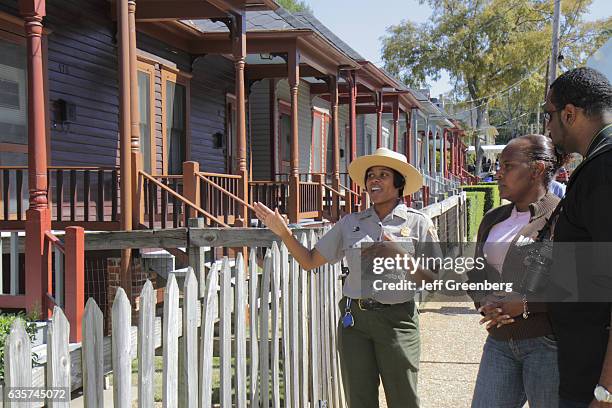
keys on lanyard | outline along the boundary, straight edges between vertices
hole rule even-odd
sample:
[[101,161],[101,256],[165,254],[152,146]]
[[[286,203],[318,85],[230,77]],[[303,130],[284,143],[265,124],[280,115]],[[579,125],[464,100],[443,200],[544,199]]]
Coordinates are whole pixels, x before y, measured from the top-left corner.
[[349,328],[353,326],[354,326],[354,319],[351,313],[351,309],[350,308],[352,300],[351,298],[347,298],[346,303],[345,309],[345,313],[342,318],[342,324],[344,328]]

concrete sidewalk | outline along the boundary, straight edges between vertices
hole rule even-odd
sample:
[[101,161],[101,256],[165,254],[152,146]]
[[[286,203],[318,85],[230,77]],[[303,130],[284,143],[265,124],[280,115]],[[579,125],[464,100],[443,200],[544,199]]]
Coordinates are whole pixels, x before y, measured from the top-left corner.
[[[419,390],[422,408],[461,408],[470,407],[476,377],[484,343],[487,333],[483,326],[479,325],[480,316],[475,310],[473,304],[466,299],[461,299],[436,295],[433,301],[429,301],[421,305],[420,311],[421,347],[421,361],[419,379]],[[380,408],[387,408],[383,390],[381,385],[380,394]]]

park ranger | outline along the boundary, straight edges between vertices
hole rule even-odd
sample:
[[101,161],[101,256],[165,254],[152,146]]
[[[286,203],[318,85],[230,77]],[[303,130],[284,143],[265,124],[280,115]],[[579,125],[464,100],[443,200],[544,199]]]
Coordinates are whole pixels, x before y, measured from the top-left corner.
[[314,249],[310,250],[301,245],[291,233],[284,219],[277,210],[273,211],[260,203],[255,203],[257,217],[282,239],[289,251],[304,269],[310,270],[327,263],[337,263],[344,259],[349,272],[343,287],[343,297],[339,305],[342,317],[338,326],[338,338],[344,386],[349,408],[378,408],[378,390],[381,378],[384,387],[387,403],[390,408],[418,408],[417,382],[420,350],[418,311],[413,299],[414,290],[376,290],[372,282],[396,283],[400,276],[403,281],[408,276],[413,283],[431,280],[433,276],[431,271],[413,268],[405,275],[398,275],[398,269],[372,274],[372,259],[381,257],[392,258],[397,255],[419,256],[417,255],[436,256],[440,253],[437,236],[432,221],[422,213],[405,205],[403,197],[419,190],[422,185],[422,176],[407,160],[405,156],[385,148],[378,148],[374,154],[359,157],[350,164],[348,169],[351,179],[368,193],[372,206],[364,211],[346,215],[318,241]]

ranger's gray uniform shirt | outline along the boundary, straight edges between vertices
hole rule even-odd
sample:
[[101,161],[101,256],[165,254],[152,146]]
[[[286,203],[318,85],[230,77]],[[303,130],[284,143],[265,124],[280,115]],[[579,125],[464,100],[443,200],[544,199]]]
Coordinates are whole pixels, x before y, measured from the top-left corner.
[[402,241],[402,246],[408,249],[412,255],[431,257],[442,256],[435,227],[430,218],[423,213],[400,203],[381,221],[372,207],[358,213],[348,214],[336,223],[317,243],[315,247],[322,256],[330,263],[337,263],[344,257],[350,271],[343,288],[343,294],[348,297],[356,299],[371,297],[382,303],[389,304],[401,303],[411,300],[414,296],[414,291],[391,291],[387,290],[373,293],[371,288],[363,287],[362,283],[361,262],[361,245],[365,243],[378,242],[382,241],[383,232],[397,241]]

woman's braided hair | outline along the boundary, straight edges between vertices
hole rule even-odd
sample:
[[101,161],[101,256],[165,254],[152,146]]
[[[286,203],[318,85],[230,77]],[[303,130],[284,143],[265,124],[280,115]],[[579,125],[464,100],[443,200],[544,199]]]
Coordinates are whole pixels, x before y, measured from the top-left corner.
[[559,153],[549,137],[539,134],[528,134],[519,138],[525,140],[530,143],[524,150],[524,152],[531,161],[541,161],[545,163],[544,184],[546,187],[554,177],[558,169],[566,164],[569,159],[569,154],[565,154]]

